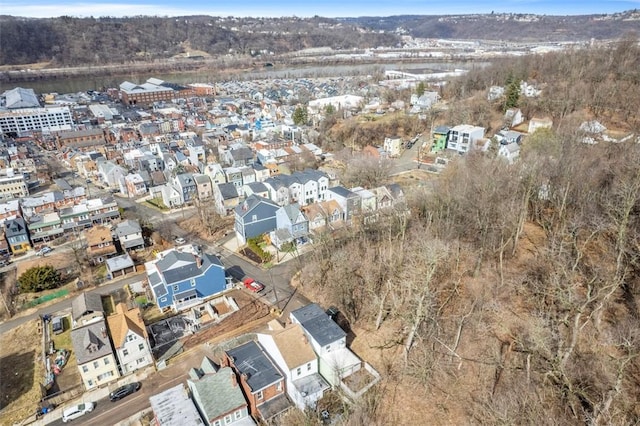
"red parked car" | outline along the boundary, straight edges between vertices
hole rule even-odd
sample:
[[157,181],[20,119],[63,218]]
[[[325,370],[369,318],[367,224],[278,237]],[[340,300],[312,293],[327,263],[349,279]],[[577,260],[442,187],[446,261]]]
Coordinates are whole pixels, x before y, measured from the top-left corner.
[[256,293],[261,291],[263,290],[265,286],[261,283],[257,281],[256,281],[252,278],[245,278],[243,282],[245,287],[251,291]]

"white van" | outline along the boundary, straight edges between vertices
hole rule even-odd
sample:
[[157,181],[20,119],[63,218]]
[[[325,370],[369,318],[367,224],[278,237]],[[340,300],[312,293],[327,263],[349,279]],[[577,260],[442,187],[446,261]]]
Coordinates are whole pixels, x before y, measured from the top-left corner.
[[95,408],[95,403],[91,402],[86,402],[88,403],[79,404],[68,408],[63,411],[62,420],[65,423],[78,418],[82,416],[87,413],[89,413]]

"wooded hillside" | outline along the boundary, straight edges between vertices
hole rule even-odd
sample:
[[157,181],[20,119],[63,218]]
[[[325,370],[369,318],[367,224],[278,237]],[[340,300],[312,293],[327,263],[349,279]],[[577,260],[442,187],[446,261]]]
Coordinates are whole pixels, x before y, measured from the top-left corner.
[[[630,44],[611,51],[580,52],[520,60],[504,71],[500,66],[485,71],[492,75],[537,71],[539,79],[567,90],[550,97],[564,103],[552,112],[561,125],[552,131],[538,132],[524,141],[520,159],[513,166],[482,152],[471,153],[455,162],[431,184],[427,182],[407,193],[412,214],[406,219],[395,215],[338,240],[328,238],[318,243],[319,247],[305,265],[300,280],[305,291],[327,304],[337,305],[352,324],[360,345],[384,377],[377,389],[348,412],[346,425],[414,424],[418,418],[421,424],[637,424],[640,420],[640,304],[640,144],[631,143],[585,145],[575,129],[574,114],[595,114],[592,97],[605,86],[622,96],[627,89],[637,94],[637,45]],[[633,114],[627,117],[625,107],[613,97],[600,110],[602,116],[620,117],[619,122],[637,128]],[[480,76],[470,75],[457,86],[481,89]]]

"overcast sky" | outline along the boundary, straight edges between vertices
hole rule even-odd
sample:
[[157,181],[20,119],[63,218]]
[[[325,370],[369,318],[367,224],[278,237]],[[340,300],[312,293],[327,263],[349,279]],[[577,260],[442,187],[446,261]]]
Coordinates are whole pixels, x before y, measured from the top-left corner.
[[611,0],[475,0],[397,0],[393,1],[367,0],[342,1],[334,0],[315,1],[287,0],[280,1],[256,0],[192,0],[184,2],[177,0],[145,0],[131,1],[119,0],[103,1],[99,0],[82,2],[47,0],[15,0],[11,2],[0,0],[0,14],[29,17],[55,17],[64,15],[85,17],[150,15],[155,16],[179,16],[192,15],[273,17],[288,16],[308,17],[316,15],[328,17],[385,16],[406,14],[433,15],[482,13],[496,12],[529,13],[552,15],[569,15],[611,13],[640,8],[640,0],[615,1]]

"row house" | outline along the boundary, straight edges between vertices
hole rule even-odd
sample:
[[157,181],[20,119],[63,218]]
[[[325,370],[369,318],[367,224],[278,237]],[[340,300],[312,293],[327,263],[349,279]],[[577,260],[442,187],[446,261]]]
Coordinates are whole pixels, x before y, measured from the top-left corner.
[[223,367],[230,367],[234,372],[247,400],[250,414],[256,419],[267,421],[289,408],[291,404],[287,398],[285,376],[260,344],[253,340],[224,352],[222,363]]
[[297,203],[303,206],[312,203],[328,199],[328,190],[329,180],[327,175],[316,170],[308,169],[300,172],[295,172],[290,175],[279,175],[271,177],[263,182],[268,187],[270,199],[280,205],[284,205],[292,203]]
[[310,204],[302,208],[304,214],[308,221],[308,225],[309,231],[320,231],[327,228],[332,229],[338,229],[344,222],[344,212],[336,200],[329,200],[327,201]]
[[119,242],[122,249],[126,251],[144,248],[144,240],[140,224],[135,220],[124,220],[116,225],[115,234]]
[[195,180],[193,174],[189,173],[183,173],[177,175],[172,179],[172,183],[175,189],[180,193],[181,199],[181,204],[187,204],[192,202],[196,199],[197,195],[197,188]]
[[56,134],[56,145],[58,150],[61,150],[65,148],[70,148],[83,151],[90,151],[103,146],[109,142],[103,129],[99,128],[95,129],[91,129],[71,131],[63,131]]
[[20,207],[20,200],[16,199],[7,200],[0,204],[0,222],[4,222],[5,220],[17,217],[22,215],[22,211]]
[[39,243],[44,243],[55,239],[61,236],[64,232],[61,219],[57,212],[51,212],[49,213],[36,214],[29,217],[27,225],[32,244],[35,245]]
[[193,400],[205,422],[209,426],[248,426],[255,425],[249,414],[248,404],[238,381],[235,371],[229,367],[219,367],[208,358],[204,357],[199,368],[190,369],[187,383]]
[[81,205],[76,205],[59,210],[60,218],[62,222],[62,226],[65,232],[76,232],[92,226],[92,221],[90,217],[88,208],[86,204],[79,204]]
[[352,223],[354,218],[355,217],[361,214],[362,208],[362,199],[355,193],[342,186],[336,186],[331,188],[327,192],[327,199],[336,201],[342,210],[343,214],[342,220],[343,220],[347,223]]
[[276,212],[276,229],[270,233],[271,243],[280,250],[283,244],[298,241],[303,241],[309,234],[309,222],[297,203],[281,206]]
[[120,182],[120,192],[127,195],[129,197],[137,197],[145,195],[147,192],[147,187],[143,178],[140,173],[128,173]]
[[28,229],[25,221],[21,216],[16,218],[5,221],[5,235],[9,248],[14,255],[17,254],[23,253],[31,249],[31,245],[29,239]]
[[82,381],[86,390],[93,389],[107,384],[118,379],[120,374],[109,336],[107,332],[107,327],[104,318],[100,318],[96,321],[88,324],[71,330],[71,341]]
[[103,161],[98,164],[98,171],[101,181],[109,187],[112,188],[119,188],[120,181],[127,175],[127,171],[122,167],[111,161]]
[[197,198],[200,200],[207,200],[213,197],[213,186],[211,180],[208,175],[200,174],[198,175],[194,175],[194,180],[196,185],[197,191]]
[[120,218],[120,213],[118,205],[113,197],[107,197],[87,200],[86,204],[90,219],[92,224],[103,224],[112,222],[112,221]]

